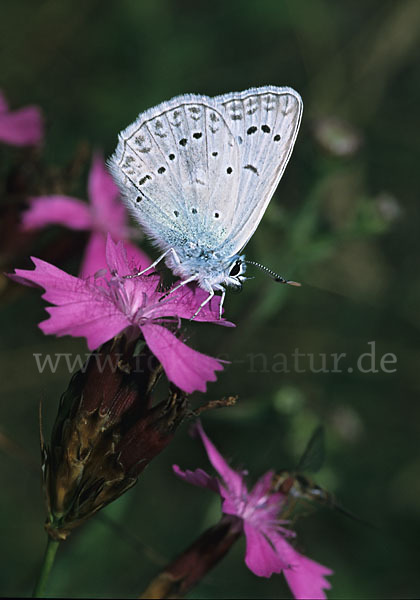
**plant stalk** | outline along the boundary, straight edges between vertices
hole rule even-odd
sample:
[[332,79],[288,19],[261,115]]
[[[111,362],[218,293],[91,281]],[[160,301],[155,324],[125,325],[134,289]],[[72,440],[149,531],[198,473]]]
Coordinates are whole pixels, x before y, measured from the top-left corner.
[[53,566],[57,550],[60,542],[56,540],[53,540],[49,535],[46,548],[40,573],[32,595],[32,597],[36,598],[45,597],[45,590],[52,567]]

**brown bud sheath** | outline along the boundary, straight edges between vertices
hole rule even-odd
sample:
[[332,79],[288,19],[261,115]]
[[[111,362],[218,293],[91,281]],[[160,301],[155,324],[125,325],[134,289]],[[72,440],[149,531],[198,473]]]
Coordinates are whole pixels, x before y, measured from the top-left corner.
[[73,529],[106,505],[114,500],[135,484],[139,475],[151,460],[165,448],[172,438],[187,409],[185,396],[178,390],[171,390],[168,399],[153,406],[151,392],[163,369],[144,343],[138,340],[137,347],[123,336],[109,342],[90,357],[85,367],[74,375],[61,399],[49,446],[41,440],[43,459],[43,473],[45,494],[49,516],[46,523],[46,530],[53,539],[65,539]]
[[218,524],[205,531],[195,542],[171,563],[150,583],[140,598],[154,600],[154,599],[183,598],[206,574],[215,565],[224,557],[234,543],[240,536],[242,532],[242,521],[234,516],[224,515]]

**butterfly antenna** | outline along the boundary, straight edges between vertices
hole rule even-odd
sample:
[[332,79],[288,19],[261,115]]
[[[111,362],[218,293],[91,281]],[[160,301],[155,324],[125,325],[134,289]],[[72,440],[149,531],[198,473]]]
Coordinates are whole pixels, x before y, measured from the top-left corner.
[[247,261],[243,261],[247,264],[250,264],[255,266],[261,270],[267,273],[275,282],[287,284],[299,287],[302,285],[299,283],[294,281],[288,280],[277,274],[275,272],[261,264],[253,261],[245,260]]

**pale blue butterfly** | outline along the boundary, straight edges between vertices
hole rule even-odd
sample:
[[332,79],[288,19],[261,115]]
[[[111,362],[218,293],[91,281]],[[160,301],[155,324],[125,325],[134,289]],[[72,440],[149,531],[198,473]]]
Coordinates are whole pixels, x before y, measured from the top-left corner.
[[241,289],[247,262],[265,269],[276,281],[298,285],[245,258],[241,253],[256,229],[282,176],[291,154],[298,133],[303,106],[300,94],[288,87],[266,86],[214,97],[186,94],[160,104],[140,114],[137,120],[120,133],[116,151],[109,161],[110,170],[135,218],[163,253],[149,268],[154,267],[163,258],[174,274],[181,278],[181,283],[169,292],[194,281],[209,294],[197,312],[214,296],[215,291],[221,291],[221,311],[227,285]]

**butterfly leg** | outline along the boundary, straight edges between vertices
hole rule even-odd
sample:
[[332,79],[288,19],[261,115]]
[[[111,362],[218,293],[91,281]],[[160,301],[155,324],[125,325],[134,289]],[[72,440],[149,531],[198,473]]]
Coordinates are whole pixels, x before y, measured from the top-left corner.
[[209,284],[207,290],[209,292],[209,296],[202,302],[197,310],[191,318],[191,321],[195,319],[195,318],[206,304],[208,304],[211,300],[214,297],[215,293],[213,289]]
[[221,294],[219,308],[219,318],[222,319],[223,306],[226,294],[226,289],[222,286],[221,285],[216,288],[222,292]]
[[160,302],[177,290],[185,285],[194,281],[196,281],[196,275],[194,275],[189,278],[185,280],[184,280],[179,284],[178,285],[171,289],[160,298],[159,301]]
[[167,250],[161,255],[150,265],[146,268],[139,272],[133,275],[126,275],[125,278],[128,279],[134,278],[138,277],[142,275],[147,271],[151,269],[152,269],[171,252],[172,252],[174,260],[178,264],[182,263],[181,262],[175,250],[172,247]]

